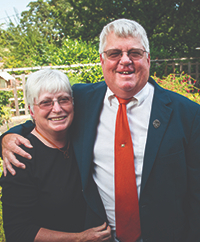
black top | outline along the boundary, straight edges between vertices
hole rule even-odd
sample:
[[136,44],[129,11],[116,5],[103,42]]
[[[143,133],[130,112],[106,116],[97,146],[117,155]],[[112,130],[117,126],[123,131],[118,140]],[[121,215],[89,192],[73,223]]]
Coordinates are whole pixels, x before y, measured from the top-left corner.
[[17,156],[17,159],[26,164],[26,170],[15,168],[16,172],[15,177],[8,173],[6,177],[2,176],[0,180],[0,184],[2,187],[2,194],[3,216],[4,228],[7,242],[14,242],[33,241],[38,231],[42,227],[58,231],[75,232],[83,231],[83,226],[85,214],[85,203],[82,196],[80,176],[72,147],[70,145],[69,154],[69,158],[65,159],[62,152],[57,149],[50,148],[46,146],[38,139],[34,135],[30,134],[25,138],[28,138],[33,146],[33,149],[29,149],[23,146],[23,149],[29,152],[32,156],[32,160],[30,160]]

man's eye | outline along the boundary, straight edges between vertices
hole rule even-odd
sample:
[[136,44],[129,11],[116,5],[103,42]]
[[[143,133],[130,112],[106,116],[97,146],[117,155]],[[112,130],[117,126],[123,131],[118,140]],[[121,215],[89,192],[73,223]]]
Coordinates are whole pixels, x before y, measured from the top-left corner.
[[142,53],[137,51],[131,51],[130,54],[132,56],[142,56]]
[[108,55],[111,57],[116,57],[120,55],[122,53],[120,52],[113,52]]

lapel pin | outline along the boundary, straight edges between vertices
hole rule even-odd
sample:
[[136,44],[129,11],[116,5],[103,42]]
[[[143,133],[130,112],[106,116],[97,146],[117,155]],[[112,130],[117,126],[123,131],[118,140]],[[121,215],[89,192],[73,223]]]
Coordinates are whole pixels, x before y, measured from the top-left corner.
[[160,125],[161,124],[159,120],[157,119],[153,121],[153,124],[154,128],[158,128]]

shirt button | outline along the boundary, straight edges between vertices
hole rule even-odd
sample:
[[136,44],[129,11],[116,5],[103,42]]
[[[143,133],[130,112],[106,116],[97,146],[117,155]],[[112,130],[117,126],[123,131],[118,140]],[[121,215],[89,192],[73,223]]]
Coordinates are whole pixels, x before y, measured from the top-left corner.
[[125,144],[121,144],[122,149],[124,146],[125,148]]

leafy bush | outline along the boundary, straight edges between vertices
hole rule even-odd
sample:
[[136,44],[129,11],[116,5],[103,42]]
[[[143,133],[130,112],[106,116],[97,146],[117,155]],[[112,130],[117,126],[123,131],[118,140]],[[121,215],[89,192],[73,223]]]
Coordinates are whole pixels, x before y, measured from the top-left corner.
[[9,52],[8,56],[3,58],[4,68],[10,68],[30,66],[44,66],[53,65],[51,66],[58,65],[69,65],[79,63],[95,63],[100,62],[99,57],[98,48],[98,44],[95,44],[89,41],[87,42],[82,40],[81,38],[73,40],[68,38],[63,41],[61,46],[59,47],[55,45],[47,43],[46,42],[40,46],[34,45],[31,44],[31,49],[29,54],[21,53],[21,51],[27,51],[23,48],[19,48],[19,47],[15,49],[16,51],[21,50],[15,56],[13,52]]
[[12,91],[0,91],[0,125],[4,124],[3,123],[3,117],[8,114],[5,113],[5,111],[6,111],[4,107],[3,109],[3,107],[8,105],[9,103],[9,98],[13,96],[13,95]]
[[166,77],[164,77],[161,79],[158,77],[156,77],[156,72],[153,77],[156,82],[161,86],[166,89],[176,92],[182,95],[199,104],[200,104],[200,94],[199,96],[200,89],[199,89],[195,86],[196,82],[192,77],[188,75],[183,73],[179,76],[174,75],[176,74],[170,74]]
[[[12,115],[11,110],[11,108],[7,106],[2,106],[1,108],[3,113],[1,117],[2,123],[8,124],[8,123],[11,119]],[[9,126],[7,125],[8,130],[9,128]]]
[[65,40],[64,39],[62,46],[56,49],[51,57],[50,63],[53,65],[69,65],[79,63],[86,63],[84,64],[91,63],[96,63],[100,62],[99,57],[98,49],[98,45],[96,43],[96,45],[91,42],[82,41],[81,38],[74,40],[73,40],[69,38]]
[[[9,99],[14,97],[13,92],[14,91],[0,91],[0,125],[4,125],[2,124],[9,122],[12,115],[11,111],[10,110],[11,108],[15,108],[15,105],[14,101],[9,101]],[[20,109],[24,108],[25,104],[23,98],[23,90],[17,90],[17,95],[19,99],[18,102],[19,109]]]
[[79,67],[73,70],[74,71],[67,74],[70,80],[71,85],[73,85],[75,83],[93,83],[101,81],[104,79],[101,66],[99,65],[94,65],[96,66],[84,67]]

